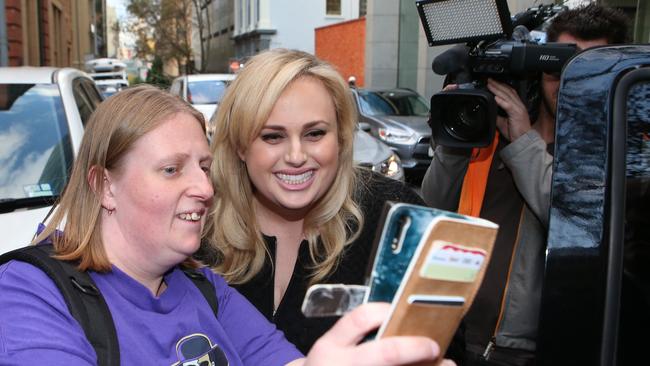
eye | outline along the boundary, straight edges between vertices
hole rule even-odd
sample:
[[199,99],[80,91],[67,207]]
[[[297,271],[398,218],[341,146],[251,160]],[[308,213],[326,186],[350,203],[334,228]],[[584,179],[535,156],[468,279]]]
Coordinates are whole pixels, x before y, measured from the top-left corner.
[[163,173],[168,176],[172,176],[176,174],[178,172],[178,168],[175,166],[167,166],[162,169]]
[[209,174],[210,170],[210,165],[206,165],[208,166],[201,166],[201,169],[207,174]]
[[280,142],[280,141],[284,136],[280,133],[265,133],[261,135],[261,139],[266,142],[272,144]]
[[325,134],[326,136],[327,131],[319,129],[315,130],[312,130],[308,132],[307,131],[306,138],[309,140],[313,141],[317,141],[321,139]]

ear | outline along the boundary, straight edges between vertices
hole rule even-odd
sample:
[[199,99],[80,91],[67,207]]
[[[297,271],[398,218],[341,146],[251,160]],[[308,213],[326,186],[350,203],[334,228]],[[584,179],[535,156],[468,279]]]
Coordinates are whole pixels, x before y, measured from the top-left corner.
[[245,163],[246,162],[246,158],[245,155],[246,151],[244,150],[238,150],[237,153],[241,161]]
[[87,177],[88,183],[101,202],[101,206],[110,211],[111,210],[115,209],[116,205],[112,188],[112,179],[109,171],[99,166],[94,166],[89,169]]

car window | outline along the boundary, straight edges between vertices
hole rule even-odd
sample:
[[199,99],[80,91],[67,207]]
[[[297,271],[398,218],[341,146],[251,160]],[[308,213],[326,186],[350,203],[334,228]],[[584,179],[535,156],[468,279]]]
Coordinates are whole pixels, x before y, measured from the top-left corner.
[[69,131],[61,97],[57,85],[23,84],[0,84],[0,201],[4,204],[13,200],[46,196],[53,197],[59,195],[65,185],[72,164],[73,154]]
[[90,116],[102,99],[98,94],[90,81],[83,78],[75,78],[72,84],[72,90],[76,105],[83,125],[85,126],[88,121]]
[[358,90],[358,94],[359,108],[361,113],[367,115],[375,116],[384,115],[393,115],[397,114],[396,108],[386,99],[377,93],[362,90]]
[[648,216],[648,207],[650,207],[650,83],[635,85],[628,94],[627,107],[627,113],[626,186],[625,220],[621,308],[620,312],[622,333],[619,341],[621,345],[622,364],[633,364],[636,346],[641,346],[641,342],[636,340],[636,335],[650,324],[650,318],[647,314],[647,310],[650,305],[650,267],[648,263],[650,259],[650,228]]
[[193,104],[219,104],[228,85],[226,81],[218,80],[205,80],[203,81],[194,81],[188,83],[187,100]]
[[385,92],[380,94],[392,103],[392,104],[397,110],[397,115],[410,116],[423,116],[425,117],[429,115],[429,109],[424,99],[420,96],[416,94],[408,94],[388,92]]

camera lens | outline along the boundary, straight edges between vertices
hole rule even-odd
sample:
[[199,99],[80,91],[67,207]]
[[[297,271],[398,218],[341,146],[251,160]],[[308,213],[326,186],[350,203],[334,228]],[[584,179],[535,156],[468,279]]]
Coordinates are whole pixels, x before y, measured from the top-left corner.
[[483,101],[479,98],[465,97],[454,100],[454,104],[446,108],[446,116],[444,126],[445,130],[452,136],[457,139],[463,141],[472,141],[484,135],[487,129],[487,110]]

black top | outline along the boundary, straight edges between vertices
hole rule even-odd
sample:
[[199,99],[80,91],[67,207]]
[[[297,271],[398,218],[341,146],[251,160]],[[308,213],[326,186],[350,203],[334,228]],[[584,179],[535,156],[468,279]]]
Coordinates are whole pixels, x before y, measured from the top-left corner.
[[[233,286],[238,290],[268,319],[284,332],[288,340],[296,345],[300,351],[306,354],[317,339],[325,333],[336,321],[339,317],[313,318],[305,318],[300,310],[308,286],[310,261],[307,241],[301,243],[293,273],[283,298],[274,316],[273,311],[274,288],[271,261],[275,262],[276,238],[264,236],[265,241],[273,259],[267,259],[261,271],[250,281],[244,284]],[[321,282],[326,283],[365,284],[365,276],[374,243],[375,231],[382,225],[378,222],[385,200],[425,205],[422,199],[410,188],[403,183],[363,170],[355,198],[364,216],[364,225],[359,237],[345,249],[339,265],[331,275]]]

